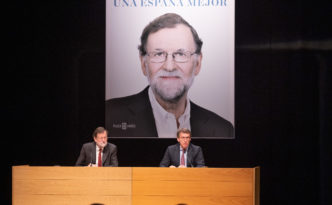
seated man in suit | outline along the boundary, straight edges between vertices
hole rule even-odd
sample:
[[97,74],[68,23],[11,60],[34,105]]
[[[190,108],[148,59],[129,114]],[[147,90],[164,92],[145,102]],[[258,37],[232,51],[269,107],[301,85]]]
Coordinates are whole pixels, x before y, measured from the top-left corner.
[[175,138],[177,130],[181,128],[186,128],[192,131],[192,137],[225,138],[234,138],[233,126],[230,122],[216,114],[193,103],[188,97],[188,92],[201,68],[202,57],[201,48],[203,43],[199,37],[195,29],[179,15],[171,13],[167,13],[157,18],[145,27],[141,36],[141,44],[139,47],[140,59],[142,72],[147,78],[149,85],[141,92],[137,94],[125,97],[106,100],[105,115],[106,128],[110,130],[110,136],[119,137],[146,137]]
[[177,131],[177,139],[178,143],[174,145],[169,146],[166,151],[162,160],[160,163],[160,167],[181,167],[179,168],[186,167],[204,167],[205,165],[203,154],[201,147],[199,146],[194,145],[190,143],[191,139],[191,134],[190,130],[184,128]]
[[97,167],[106,166],[118,166],[117,151],[117,149],[116,145],[107,142],[108,138],[108,132],[105,128],[101,127],[97,127],[93,133],[93,137],[94,141],[93,142],[85,143],[82,147],[80,154],[75,165],[78,166],[99,166]]

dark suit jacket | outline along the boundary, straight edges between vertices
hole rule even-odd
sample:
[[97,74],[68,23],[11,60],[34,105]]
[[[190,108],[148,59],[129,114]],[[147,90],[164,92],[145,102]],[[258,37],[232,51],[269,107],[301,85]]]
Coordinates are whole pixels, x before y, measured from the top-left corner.
[[[168,147],[161,162],[160,163],[160,167],[168,167],[171,165],[173,165],[177,167],[180,165],[180,145],[178,142],[177,144],[169,146]],[[190,143],[187,153],[187,167],[204,167],[205,165],[203,154],[201,147],[199,146],[194,145]]]
[[[109,136],[120,137],[158,137],[156,126],[152,109],[148,95],[148,87],[141,92],[135,95],[107,100],[105,109],[106,112],[105,117],[106,127],[109,131]],[[227,138],[233,138],[233,125],[229,122],[216,114],[201,107],[191,102],[190,120],[192,136],[193,138],[198,137]]]
[[[90,163],[95,164],[96,164],[96,143],[94,142],[91,142],[83,144],[80,154],[75,165],[78,166],[86,166],[90,164]],[[111,143],[107,143],[103,150],[102,161],[102,166],[118,166],[117,151],[117,146]]]

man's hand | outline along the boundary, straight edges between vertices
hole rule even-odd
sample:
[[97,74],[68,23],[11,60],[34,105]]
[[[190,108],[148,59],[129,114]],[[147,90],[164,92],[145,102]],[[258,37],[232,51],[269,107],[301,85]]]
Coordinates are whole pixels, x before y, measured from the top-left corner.
[[88,166],[89,167],[97,167],[97,165],[95,164],[90,163]]

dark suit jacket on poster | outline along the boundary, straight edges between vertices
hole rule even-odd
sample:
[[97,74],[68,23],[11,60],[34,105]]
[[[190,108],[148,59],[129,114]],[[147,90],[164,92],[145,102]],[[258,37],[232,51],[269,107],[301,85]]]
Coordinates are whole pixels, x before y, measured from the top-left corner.
[[[137,94],[125,97],[112,99],[106,101],[105,114],[106,129],[109,130],[109,136],[120,137],[158,137],[157,129],[155,124],[154,117],[148,94],[148,86],[143,91]],[[233,125],[229,122],[216,114],[201,107],[191,102],[190,120],[192,136],[193,138],[198,137],[228,138],[234,138],[233,129]]]
[[[204,167],[205,165],[203,154],[201,147],[199,146],[194,145],[190,143],[188,148],[187,155],[187,167]],[[169,146],[168,147],[161,162],[160,163],[160,167],[168,167],[171,165],[173,165],[177,167],[180,165],[180,145],[178,142],[177,144]]]
[[[80,154],[75,165],[78,166],[86,166],[90,164],[90,163],[95,164],[96,164],[96,143],[94,142],[91,142],[83,144]],[[118,166],[117,151],[117,146],[111,143],[107,143],[103,150],[102,161],[102,166]]]

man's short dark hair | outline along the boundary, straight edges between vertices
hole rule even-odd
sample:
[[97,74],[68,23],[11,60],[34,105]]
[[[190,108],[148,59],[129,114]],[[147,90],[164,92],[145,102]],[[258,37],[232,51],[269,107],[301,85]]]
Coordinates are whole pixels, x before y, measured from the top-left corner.
[[165,28],[174,28],[176,25],[181,24],[185,25],[189,27],[193,36],[196,45],[196,49],[194,53],[201,54],[201,48],[203,43],[201,39],[199,37],[195,29],[186,21],[179,15],[174,13],[167,13],[163,15],[158,17],[148,24],[144,29],[141,36],[141,45],[138,46],[139,51],[141,56],[143,56],[147,54],[146,48],[147,40],[149,35],[158,31]]
[[108,135],[108,131],[103,127],[97,127],[94,131],[92,135],[93,139],[94,138],[98,135],[96,134],[104,133],[106,130],[106,135]]
[[190,134],[189,135],[191,138],[191,131],[189,129],[185,128],[182,128],[178,130],[177,133],[177,139],[179,137],[180,133]]

